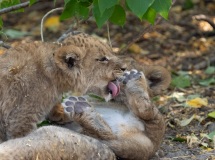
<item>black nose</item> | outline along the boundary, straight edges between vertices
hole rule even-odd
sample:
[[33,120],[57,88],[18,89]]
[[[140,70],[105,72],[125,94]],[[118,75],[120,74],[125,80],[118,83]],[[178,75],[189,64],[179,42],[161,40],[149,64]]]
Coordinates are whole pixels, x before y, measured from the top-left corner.
[[126,69],[126,67],[121,67],[120,69],[123,71],[127,70]]

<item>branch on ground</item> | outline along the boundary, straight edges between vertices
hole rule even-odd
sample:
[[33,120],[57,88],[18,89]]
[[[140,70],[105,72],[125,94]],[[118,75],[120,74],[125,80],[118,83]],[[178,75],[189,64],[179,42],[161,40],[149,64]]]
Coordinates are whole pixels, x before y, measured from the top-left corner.
[[195,19],[199,21],[205,21],[211,25],[214,31],[215,29],[215,23],[210,19],[204,15],[198,15],[194,16]]
[[6,44],[2,41],[0,41],[0,46],[6,48],[6,49],[10,49],[12,47],[10,45]]

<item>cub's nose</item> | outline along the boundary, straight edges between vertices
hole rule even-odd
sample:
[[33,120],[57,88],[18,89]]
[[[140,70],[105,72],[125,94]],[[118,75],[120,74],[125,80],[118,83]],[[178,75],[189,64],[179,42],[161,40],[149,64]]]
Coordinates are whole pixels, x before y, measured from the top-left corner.
[[127,68],[127,64],[121,61],[120,65],[120,69],[124,72]]
[[127,68],[128,67],[121,67],[120,69],[124,72]]

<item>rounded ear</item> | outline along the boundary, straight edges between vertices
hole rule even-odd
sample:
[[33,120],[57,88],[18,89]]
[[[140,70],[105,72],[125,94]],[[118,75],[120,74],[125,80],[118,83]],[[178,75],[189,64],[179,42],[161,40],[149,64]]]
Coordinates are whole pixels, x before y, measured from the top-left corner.
[[171,76],[169,72],[164,68],[160,66],[144,66],[143,69],[143,71],[147,80],[148,80],[148,84],[150,93],[154,96],[155,95],[161,94],[162,92],[163,91],[167,89],[171,81]]
[[74,46],[64,46],[60,48],[54,53],[54,58],[56,63],[61,69],[65,69],[69,68],[70,69],[77,65],[78,65],[78,61],[79,61],[83,53],[82,53],[80,49]]

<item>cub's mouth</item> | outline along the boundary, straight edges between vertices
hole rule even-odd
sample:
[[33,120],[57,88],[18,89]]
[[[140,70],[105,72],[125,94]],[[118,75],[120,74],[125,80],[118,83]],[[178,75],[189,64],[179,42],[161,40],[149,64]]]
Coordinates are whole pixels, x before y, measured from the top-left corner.
[[120,86],[118,81],[116,80],[112,81],[110,81],[107,86],[107,90],[110,95],[111,93],[112,98],[114,98],[119,94],[120,90]]

